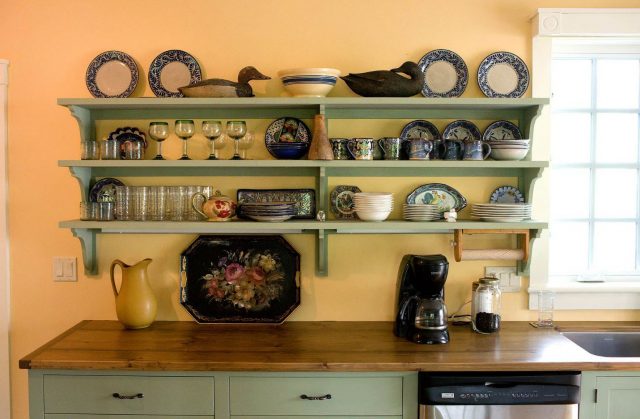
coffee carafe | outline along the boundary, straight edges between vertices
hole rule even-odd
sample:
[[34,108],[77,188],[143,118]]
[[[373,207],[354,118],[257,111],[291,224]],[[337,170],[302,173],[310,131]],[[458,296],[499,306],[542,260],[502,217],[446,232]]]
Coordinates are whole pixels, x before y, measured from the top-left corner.
[[449,339],[447,324],[447,312],[444,300],[444,285],[448,271],[448,261],[443,255],[405,255],[400,265],[397,283],[396,316],[394,331],[397,336],[406,338],[416,343],[433,344],[447,343]]

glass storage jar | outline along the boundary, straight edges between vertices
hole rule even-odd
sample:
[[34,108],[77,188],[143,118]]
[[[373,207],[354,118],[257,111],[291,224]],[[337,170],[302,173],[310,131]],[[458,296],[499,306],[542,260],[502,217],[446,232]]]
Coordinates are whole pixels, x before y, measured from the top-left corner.
[[501,292],[499,288],[499,280],[496,278],[480,278],[478,286],[473,295],[472,314],[471,318],[472,322],[472,326],[475,331],[481,333],[491,333],[496,332],[500,329],[501,317],[500,313],[501,305]]

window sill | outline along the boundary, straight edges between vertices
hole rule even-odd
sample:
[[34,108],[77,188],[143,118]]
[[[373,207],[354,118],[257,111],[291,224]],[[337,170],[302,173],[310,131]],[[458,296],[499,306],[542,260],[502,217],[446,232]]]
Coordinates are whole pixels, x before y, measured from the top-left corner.
[[[572,283],[556,284],[550,283],[544,288],[555,292],[554,305],[555,310],[600,309],[605,310],[640,309],[640,283],[620,282],[607,282],[605,283]],[[537,310],[537,297],[536,293],[539,289],[529,288],[529,308],[532,310]]]

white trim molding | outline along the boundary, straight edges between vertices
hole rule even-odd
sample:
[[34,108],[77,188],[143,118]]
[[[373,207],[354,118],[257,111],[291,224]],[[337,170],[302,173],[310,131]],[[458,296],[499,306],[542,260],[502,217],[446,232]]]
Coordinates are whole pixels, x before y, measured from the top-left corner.
[[8,241],[7,216],[8,191],[7,168],[8,123],[7,119],[8,97],[8,71],[9,61],[0,58],[0,417],[11,418],[10,377],[10,336],[9,332],[10,318],[9,246]]
[[[551,97],[551,63],[554,49],[569,38],[587,40],[592,43],[606,43],[610,50],[611,43],[636,44],[640,36],[640,8],[596,9],[574,8],[541,8],[531,21],[532,27],[532,91],[534,97]],[[556,293],[555,308],[560,310],[589,309],[640,309],[640,284],[620,283],[583,283],[557,284],[549,282],[548,267],[548,234],[544,234],[536,242],[536,263],[531,268],[529,295],[529,309],[537,309],[537,291],[541,289],[550,289]],[[549,112],[546,108],[536,123],[536,153],[539,158],[548,158],[550,147],[549,141],[550,136]],[[545,186],[536,189],[536,195],[545,195],[548,199],[548,175],[545,175],[540,183]]]

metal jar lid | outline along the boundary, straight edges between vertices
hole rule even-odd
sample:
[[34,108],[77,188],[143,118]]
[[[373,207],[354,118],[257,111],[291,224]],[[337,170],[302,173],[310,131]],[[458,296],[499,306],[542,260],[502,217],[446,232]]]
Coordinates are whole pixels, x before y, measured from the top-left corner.
[[479,281],[480,284],[489,285],[497,285],[499,284],[499,280],[498,278],[490,277],[483,277],[485,278],[480,278]]

